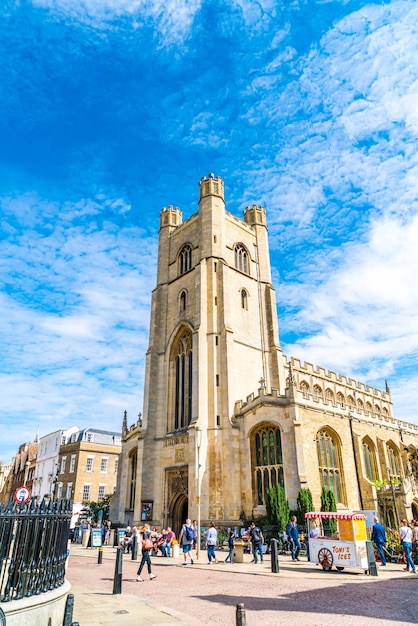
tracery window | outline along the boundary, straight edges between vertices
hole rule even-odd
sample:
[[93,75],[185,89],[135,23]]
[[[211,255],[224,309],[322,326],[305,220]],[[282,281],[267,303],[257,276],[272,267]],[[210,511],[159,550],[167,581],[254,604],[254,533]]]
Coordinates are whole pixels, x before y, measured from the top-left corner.
[[386,446],[388,462],[388,469],[392,478],[401,478],[400,464],[399,453],[396,447],[393,444],[389,443]]
[[370,402],[366,402],[365,406],[365,410],[368,412],[372,412],[372,406]]
[[387,408],[385,407],[382,408],[382,413],[384,416],[388,416],[389,414],[389,412]]
[[249,275],[249,256],[247,251],[245,247],[241,244],[237,244],[235,247],[234,252],[235,264],[235,268],[244,273]]
[[284,487],[283,461],[280,427],[272,425],[265,425],[257,430],[254,434],[252,439],[253,443],[253,479],[257,505],[264,505],[266,490],[278,484]]
[[192,392],[193,382],[192,378],[193,370],[192,341],[192,334],[190,330],[183,328],[174,343],[171,351],[170,362],[171,392],[172,401],[168,426],[169,430],[177,430],[185,427],[191,422],[192,416]]
[[353,396],[349,395],[347,397],[347,404],[350,409],[354,409],[355,407],[355,402]]
[[360,398],[357,402],[357,406],[358,410],[362,411],[364,408],[364,407],[363,403],[361,399]]
[[377,472],[377,467],[375,449],[374,445],[369,438],[365,438],[362,442],[362,446],[364,465],[365,474],[367,478],[371,481],[375,481],[378,475]]
[[192,267],[192,248],[190,244],[185,244],[181,249],[178,256],[178,270],[179,276],[189,271]]
[[339,443],[336,437],[327,429],[323,429],[317,433],[316,441],[317,445],[317,453],[321,484],[324,487],[333,491],[337,503],[344,503],[344,488],[342,470],[341,456]]
[[345,398],[343,393],[342,392],[338,392],[337,395],[337,403],[341,404],[342,408],[344,406],[345,402]]
[[377,405],[375,405],[374,408],[374,413],[378,415],[380,415],[381,411],[380,407]]
[[320,385],[315,384],[313,388],[313,393],[314,399],[318,400],[323,398],[323,391]]
[[307,382],[303,381],[302,381],[300,385],[300,390],[302,391],[304,399],[309,397],[310,388]]
[[329,388],[327,388],[325,392],[325,399],[331,402],[334,402],[334,396],[333,391]]

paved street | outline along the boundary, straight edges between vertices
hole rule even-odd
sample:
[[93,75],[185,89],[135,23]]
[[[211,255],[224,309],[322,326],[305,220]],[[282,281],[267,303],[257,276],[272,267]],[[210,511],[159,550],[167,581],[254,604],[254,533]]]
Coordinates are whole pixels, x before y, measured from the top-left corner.
[[[158,577],[151,582],[143,571],[144,583],[135,582],[138,562],[132,562],[130,555],[124,555],[122,595],[112,595],[115,558],[115,548],[105,548],[103,564],[97,565],[97,551],[72,546],[67,576],[72,585],[75,598],[74,618],[83,626],[94,626],[101,624],[117,624],[121,626],[163,624],[196,626],[221,624],[235,626],[236,604],[244,602],[246,614],[246,626],[276,626],[283,623],[287,626],[321,625],[327,622],[345,626],[352,625],[417,624],[418,620],[416,602],[418,587],[418,577],[404,572],[401,565],[390,564],[385,568],[379,568],[379,577],[370,577],[353,570],[325,573],[318,567],[303,561],[294,564],[288,556],[280,557],[280,574],[271,574],[269,560],[257,565],[248,562],[231,565],[222,563],[208,566],[205,552],[201,556],[201,563],[182,568],[180,559],[153,558],[153,571]],[[225,559],[226,553],[217,553]]]

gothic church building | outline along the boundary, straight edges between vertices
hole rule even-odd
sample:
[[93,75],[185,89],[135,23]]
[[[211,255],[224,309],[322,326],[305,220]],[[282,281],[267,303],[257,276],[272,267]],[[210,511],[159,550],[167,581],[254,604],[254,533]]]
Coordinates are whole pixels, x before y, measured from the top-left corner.
[[124,524],[139,524],[145,520],[160,527],[170,526],[177,531],[186,517],[199,520],[204,527],[212,520],[221,526],[240,526],[240,520],[265,514],[265,489],[280,482],[284,487],[292,509],[301,487],[310,487],[318,511],[322,485],[332,489],[340,509],[378,511],[388,525],[396,528],[400,517],[418,517],[418,427],[394,419],[389,388],[383,391],[293,358],[288,360],[280,348],[275,293],[271,280],[266,213],[262,206],[253,205],[245,208],[243,221],[225,210],[223,179],[211,175],[200,180],[199,210],[183,223],[180,209],[169,206],[160,213],[157,285],[152,295],[149,347],[147,352],[143,415],[130,427],[125,414],[117,490],[112,502],[112,520]]

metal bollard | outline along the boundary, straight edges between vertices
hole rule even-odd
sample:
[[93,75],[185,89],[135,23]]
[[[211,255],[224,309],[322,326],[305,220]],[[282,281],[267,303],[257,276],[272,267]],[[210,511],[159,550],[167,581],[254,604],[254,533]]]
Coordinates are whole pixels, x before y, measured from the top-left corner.
[[123,555],[122,548],[117,548],[116,554],[115,569],[114,577],[113,594],[122,594],[122,573]]
[[271,570],[274,574],[279,572],[279,566],[278,551],[277,540],[273,538],[272,538],[270,542],[271,564]]
[[132,560],[136,560],[137,559],[138,547],[138,543],[137,536],[136,533],[133,537],[131,552],[132,552],[131,558]]
[[100,546],[98,549],[98,564],[102,564],[103,560],[103,553],[104,549],[103,546]]
[[236,626],[246,626],[246,621],[245,608],[243,603],[241,603],[236,605]]
[[72,622],[73,615],[74,601],[74,595],[72,594],[68,594],[66,600],[65,610],[64,615],[63,626],[71,626]]
[[368,571],[369,575],[374,576],[378,576],[378,571],[375,559],[373,545],[371,541],[367,539],[366,544],[368,563]]

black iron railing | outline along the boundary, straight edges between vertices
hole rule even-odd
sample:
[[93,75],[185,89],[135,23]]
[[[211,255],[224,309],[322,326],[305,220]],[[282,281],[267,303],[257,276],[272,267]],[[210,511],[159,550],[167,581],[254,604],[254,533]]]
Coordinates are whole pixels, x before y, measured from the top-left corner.
[[38,506],[33,501],[27,505],[18,503],[10,503],[6,506],[0,505],[0,602],[7,602],[44,593],[58,587],[64,583],[70,520],[71,520],[72,502],[61,500],[55,502],[43,500]]

